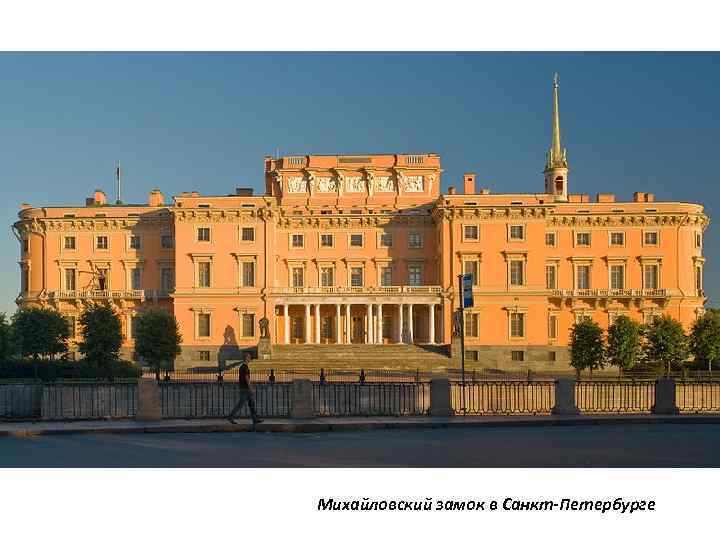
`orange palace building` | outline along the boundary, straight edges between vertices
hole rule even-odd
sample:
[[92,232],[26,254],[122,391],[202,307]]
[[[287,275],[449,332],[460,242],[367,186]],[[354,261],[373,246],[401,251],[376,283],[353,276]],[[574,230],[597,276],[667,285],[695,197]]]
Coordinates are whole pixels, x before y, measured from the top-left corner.
[[[702,285],[703,233],[709,221],[700,204],[657,201],[651,193],[636,192],[629,202],[603,192],[594,197],[569,193],[567,156],[561,146],[557,82],[553,89],[552,141],[544,171],[544,190],[539,193],[493,193],[478,186],[475,174],[464,174],[461,194],[452,187],[441,193],[442,168],[439,155],[296,155],[265,159],[265,195],[257,196],[246,187],[224,197],[183,192],[168,203],[157,189],[151,192],[147,204],[109,204],[100,189],[82,206],[36,208],[23,204],[14,228],[21,245],[19,306],[49,306],[64,313],[77,337],[77,320],[86,302],[107,299],[123,316],[126,354],[132,356],[134,316],[151,305],[169,309],[179,321],[184,339],[176,367],[212,366],[258,344],[260,319],[267,316],[273,350],[282,351],[290,361],[305,348],[397,344],[403,350],[441,350],[452,341],[452,315],[459,305],[457,278],[460,273],[474,274],[474,307],[466,312],[465,328],[468,359],[472,366],[502,369],[569,369],[567,346],[570,326],[588,316],[605,328],[620,313],[641,321],[668,313],[689,328],[706,303]],[[457,365],[448,348],[434,362],[440,367]]]

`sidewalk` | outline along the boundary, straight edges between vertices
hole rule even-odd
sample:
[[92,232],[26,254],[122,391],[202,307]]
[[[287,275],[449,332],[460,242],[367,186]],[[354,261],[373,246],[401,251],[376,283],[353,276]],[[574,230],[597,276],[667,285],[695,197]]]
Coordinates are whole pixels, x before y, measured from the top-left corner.
[[[278,418],[268,419],[257,427],[259,432],[310,433],[356,430],[429,428],[434,429],[461,428],[485,428],[523,426],[552,426],[627,425],[668,423],[697,424],[720,424],[720,415],[710,414],[669,415],[631,414],[609,415],[553,416],[491,416],[425,417],[362,417],[299,419]],[[246,432],[252,430],[248,419],[239,419],[237,425],[233,425],[222,419],[195,419],[191,420],[175,419],[158,421],[110,420],[55,422],[45,421],[8,423],[0,422],[0,436],[28,436],[74,434],[170,433]]]

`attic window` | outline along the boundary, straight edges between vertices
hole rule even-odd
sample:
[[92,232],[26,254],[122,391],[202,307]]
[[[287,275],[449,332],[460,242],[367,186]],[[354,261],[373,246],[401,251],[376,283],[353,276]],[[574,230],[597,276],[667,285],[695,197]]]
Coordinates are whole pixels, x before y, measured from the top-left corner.
[[465,201],[464,205],[475,206],[478,204],[476,202],[472,201]]
[[210,208],[210,204],[199,204],[198,207],[201,208]]
[[255,205],[253,204],[242,204],[241,207],[246,208],[255,208]]
[[521,201],[511,201],[511,205],[521,205],[524,203]]
[[97,213],[96,212],[95,217],[106,217],[106,214],[104,213]]
[[63,218],[74,218],[77,216],[74,214],[67,213],[69,214],[64,214]]
[[624,213],[624,209],[614,208],[612,210],[613,213]]
[[590,210],[588,209],[578,209],[577,212],[580,213],[586,214],[590,213]]
[[652,212],[656,212],[658,211],[657,208],[649,208],[645,209],[645,212],[652,213]]

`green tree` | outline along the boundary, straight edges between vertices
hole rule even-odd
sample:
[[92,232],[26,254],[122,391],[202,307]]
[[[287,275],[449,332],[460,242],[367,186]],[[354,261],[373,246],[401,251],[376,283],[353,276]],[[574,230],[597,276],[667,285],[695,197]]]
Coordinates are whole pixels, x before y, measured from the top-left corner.
[[699,368],[705,368],[709,370],[720,368],[720,311],[715,309],[709,309],[703,316],[697,319],[693,325],[689,338],[689,349],[695,358],[695,365]]
[[672,368],[679,369],[683,361],[687,359],[688,352],[687,339],[684,333],[682,325],[679,322],[668,315],[655,318],[653,322],[647,326],[645,334],[646,338],[645,343],[645,353],[649,360],[655,361],[666,368],[666,373],[669,375]]
[[123,340],[121,320],[113,308],[108,304],[93,304],[82,313],[79,320],[82,339],[78,346],[79,351],[84,355],[86,360],[99,366],[107,365],[119,360],[119,353]]
[[145,359],[152,368],[157,372],[162,368],[170,368],[173,364],[175,357],[181,352],[180,345],[182,338],[177,321],[173,315],[161,308],[151,308],[139,314],[134,336],[136,354]]
[[67,350],[67,342],[70,332],[67,322],[59,312],[48,308],[30,308],[17,311],[13,317],[13,333],[19,354],[24,358],[32,357],[36,361],[41,357],[47,357],[51,359],[58,354],[65,354]]
[[9,321],[5,313],[0,313],[0,361],[8,361],[14,358],[16,349],[15,345],[14,330],[10,320]]
[[605,347],[603,339],[603,331],[597,323],[589,319],[585,319],[577,323],[571,328],[570,345],[571,365],[579,372],[585,369],[589,369],[591,373],[595,369],[600,369],[604,367],[605,357]]
[[636,365],[640,358],[642,353],[641,330],[641,325],[637,322],[624,315],[617,317],[608,329],[608,333],[606,354],[610,364],[623,369],[631,369]]

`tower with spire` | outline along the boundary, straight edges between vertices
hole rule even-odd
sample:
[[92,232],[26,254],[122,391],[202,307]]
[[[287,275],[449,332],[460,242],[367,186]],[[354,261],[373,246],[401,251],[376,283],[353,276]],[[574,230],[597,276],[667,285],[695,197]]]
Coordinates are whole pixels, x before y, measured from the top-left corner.
[[553,83],[553,112],[552,135],[552,143],[547,156],[547,160],[544,171],[545,181],[545,192],[553,196],[555,201],[567,201],[568,195],[568,167],[566,151],[561,145],[558,94],[558,74],[555,73]]

